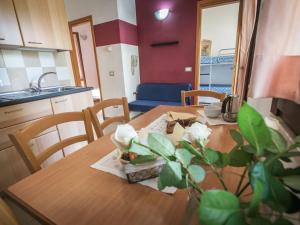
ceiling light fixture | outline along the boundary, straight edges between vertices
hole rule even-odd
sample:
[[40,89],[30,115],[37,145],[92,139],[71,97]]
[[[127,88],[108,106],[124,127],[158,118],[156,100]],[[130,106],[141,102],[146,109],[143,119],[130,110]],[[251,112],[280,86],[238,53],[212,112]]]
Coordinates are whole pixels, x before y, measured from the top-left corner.
[[165,8],[166,9],[161,9],[154,12],[155,17],[156,19],[161,21],[165,19],[166,19],[169,14],[169,9]]

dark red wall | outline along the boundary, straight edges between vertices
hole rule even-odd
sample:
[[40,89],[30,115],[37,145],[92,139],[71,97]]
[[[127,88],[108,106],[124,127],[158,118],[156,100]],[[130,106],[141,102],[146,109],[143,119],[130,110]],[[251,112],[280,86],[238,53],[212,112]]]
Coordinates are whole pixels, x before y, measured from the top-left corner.
[[[137,23],[138,31],[138,39],[140,59],[141,82],[161,82],[176,83],[185,82],[194,83],[195,50],[196,42],[196,29],[197,7],[197,0],[136,0]],[[155,19],[154,14],[155,11],[162,8],[170,8],[171,11],[168,17],[163,21],[159,21]],[[179,44],[170,46],[154,47],[149,46],[153,43],[164,42],[166,41],[179,41]],[[193,67],[193,72],[187,72],[184,71],[184,67]]]

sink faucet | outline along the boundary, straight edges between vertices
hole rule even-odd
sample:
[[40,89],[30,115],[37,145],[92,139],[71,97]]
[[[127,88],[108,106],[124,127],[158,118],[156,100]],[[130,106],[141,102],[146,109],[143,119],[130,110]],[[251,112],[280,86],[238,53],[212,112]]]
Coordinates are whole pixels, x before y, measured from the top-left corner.
[[47,75],[52,74],[56,74],[58,73],[54,72],[49,71],[51,72],[46,72],[40,75],[38,79],[38,82],[37,87],[32,84],[32,81],[30,84],[30,90],[34,91],[32,92],[37,92],[41,91],[41,82],[43,78]]

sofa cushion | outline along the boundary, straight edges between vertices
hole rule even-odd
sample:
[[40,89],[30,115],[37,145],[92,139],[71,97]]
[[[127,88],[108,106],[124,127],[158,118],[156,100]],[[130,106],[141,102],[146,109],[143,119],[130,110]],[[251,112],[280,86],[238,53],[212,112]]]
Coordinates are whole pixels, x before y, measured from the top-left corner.
[[145,112],[150,110],[156,107],[156,106],[163,105],[167,105],[180,106],[181,104],[181,102],[175,102],[157,101],[141,100],[137,100],[130,103],[129,104],[129,109],[132,111],[136,111]]
[[162,101],[160,102],[181,102],[181,90],[191,90],[192,88],[191,84],[185,83],[170,84],[168,83],[143,83],[145,84],[140,84],[137,89],[137,95],[136,99],[139,100]]

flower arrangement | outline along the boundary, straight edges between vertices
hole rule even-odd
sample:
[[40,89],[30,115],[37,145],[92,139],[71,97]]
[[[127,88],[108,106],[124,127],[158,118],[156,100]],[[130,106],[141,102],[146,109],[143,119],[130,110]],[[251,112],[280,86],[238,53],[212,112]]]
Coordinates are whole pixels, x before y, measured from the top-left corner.
[[[274,129],[267,127],[261,115],[245,102],[238,113],[238,124],[239,130],[229,130],[236,145],[227,153],[206,147],[211,130],[203,124],[195,123],[187,128],[178,146],[174,146],[170,140],[162,134],[152,133],[148,134],[147,143],[141,143],[134,132],[130,128],[123,137],[119,131],[119,141],[124,143],[127,152],[136,155],[130,163],[145,162],[161,157],[166,161],[159,175],[158,189],[162,189],[168,186],[172,186],[182,189],[192,189],[197,193],[199,204],[197,212],[200,224],[205,225],[253,225],[269,224],[284,225],[290,225],[295,218],[288,215],[300,212],[300,201],[297,195],[300,191],[300,167],[292,168],[285,168],[283,164],[291,162],[294,157],[300,156],[300,152],[295,150],[300,146],[300,136],[296,137],[293,144],[289,145],[282,135]],[[240,167],[243,171],[238,181],[234,192],[229,191],[222,172],[225,167]],[[205,178],[208,169],[216,176],[223,188],[222,190],[216,189],[205,190],[201,187],[201,183]],[[242,195],[247,189],[251,191],[250,200],[242,199]],[[268,209],[268,213],[264,214],[261,206]],[[202,166],[209,168],[205,170]]]

